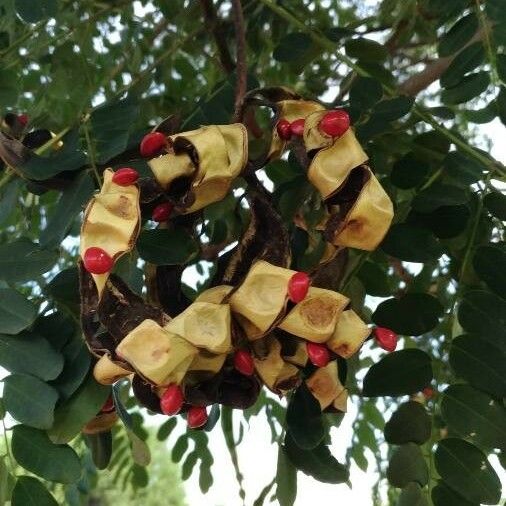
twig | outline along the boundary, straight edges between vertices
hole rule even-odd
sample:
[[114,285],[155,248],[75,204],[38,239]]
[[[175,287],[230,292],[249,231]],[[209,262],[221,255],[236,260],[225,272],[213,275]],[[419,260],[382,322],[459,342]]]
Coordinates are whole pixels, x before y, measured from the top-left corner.
[[241,115],[241,110],[244,97],[246,93],[247,85],[247,73],[246,50],[246,37],[244,20],[241,2],[241,0],[232,0],[232,8],[234,23],[236,42],[236,55],[237,63],[236,65],[237,79],[235,99],[235,109],[233,118],[233,122],[237,122]]
[[204,20],[206,28],[213,36],[219,55],[220,63],[227,74],[231,73],[235,68],[235,65],[225,38],[221,23],[217,15],[213,4],[213,0],[200,0],[204,16]]

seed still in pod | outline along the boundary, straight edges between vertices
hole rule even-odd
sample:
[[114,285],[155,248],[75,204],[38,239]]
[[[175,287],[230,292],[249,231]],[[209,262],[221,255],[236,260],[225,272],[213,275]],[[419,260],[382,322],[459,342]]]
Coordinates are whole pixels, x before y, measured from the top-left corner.
[[160,407],[162,411],[165,415],[176,415],[181,409],[184,402],[184,397],[183,392],[180,386],[176,384],[170,384],[166,390],[163,394],[160,400]]
[[92,274],[104,274],[108,272],[113,268],[114,262],[111,256],[105,251],[101,248],[97,247],[89,247],[84,253],[83,258],[84,266],[87,271]]

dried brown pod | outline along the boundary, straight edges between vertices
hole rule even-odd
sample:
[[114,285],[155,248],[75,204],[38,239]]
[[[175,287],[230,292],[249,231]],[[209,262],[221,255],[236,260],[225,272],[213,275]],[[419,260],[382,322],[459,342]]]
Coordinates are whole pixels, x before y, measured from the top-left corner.
[[345,389],[339,380],[337,362],[334,360],[324,367],[317,368],[306,381],[307,386],[313,395],[320,403],[321,409],[323,410],[332,404],[341,394]]
[[338,355],[346,359],[349,358],[359,350],[365,340],[369,335],[371,330],[360,318],[353,310],[347,310],[342,313],[332,336],[326,343],[329,349]]

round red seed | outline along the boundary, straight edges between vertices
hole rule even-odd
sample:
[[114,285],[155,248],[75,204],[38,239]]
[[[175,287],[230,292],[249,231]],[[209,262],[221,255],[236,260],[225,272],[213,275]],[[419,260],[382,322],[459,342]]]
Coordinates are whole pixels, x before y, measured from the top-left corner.
[[197,406],[191,406],[187,413],[187,423],[190,428],[198,428],[204,426],[208,419],[207,411],[205,407]]
[[234,355],[234,366],[242,375],[250,376],[254,374],[254,368],[255,370],[253,358],[250,352],[246,350],[237,350]]
[[326,345],[317,343],[307,342],[306,346],[308,357],[312,364],[318,367],[325,367],[329,363],[330,359],[330,354],[328,349]]
[[111,256],[105,251],[101,248],[97,247],[90,247],[84,252],[83,259],[85,269],[89,272],[93,274],[104,274],[108,272],[112,269],[114,262]]
[[379,346],[387,351],[392,352],[396,349],[397,345],[398,337],[396,333],[390,329],[381,327],[376,327],[374,330],[374,334]]
[[108,413],[114,411],[115,407],[112,395],[110,395],[104,404],[101,409],[101,413]]
[[140,146],[140,150],[141,156],[146,158],[150,158],[155,156],[159,154],[167,144],[166,138],[164,134],[160,132],[152,132],[145,135],[141,142]]
[[276,128],[278,134],[281,139],[286,141],[290,139],[292,133],[291,130],[291,126],[289,121],[285,119],[282,119],[278,121]]
[[163,394],[160,401],[160,407],[162,411],[165,415],[176,415],[181,409],[184,402],[184,397],[183,392],[180,386],[176,384],[170,384],[166,390]]
[[134,168],[124,167],[126,168],[121,168],[115,171],[112,177],[112,182],[121,186],[128,186],[135,183],[139,177],[138,173]]
[[28,124],[29,120],[29,116],[26,114],[21,114],[17,116],[18,122],[24,127]]
[[302,135],[303,137],[305,123],[305,119],[297,119],[290,124],[290,130],[292,135],[301,137]]
[[350,125],[350,119],[348,113],[341,109],[328,112],[321,120],[319,124],[319,129],[324,133],[330,136],[335,137],[339,137],[343,135],[348,129]]
[[422,392],[424,396],[427,400],[433,397],[434,393],[434,389],[431,387],[427,387],[423,389]]
[[173,208],[173,204],[169,202],[165,202],[158,205],[153,209],[152,216],[152,220],[156,222],[164,222],[168,220],[171,214]]
[[308,292],[311,281],[309,276],[303,272],[296,272],[290,279],[288,283],[288,296],[292,302],[297,303],[301,302],[306,296]]

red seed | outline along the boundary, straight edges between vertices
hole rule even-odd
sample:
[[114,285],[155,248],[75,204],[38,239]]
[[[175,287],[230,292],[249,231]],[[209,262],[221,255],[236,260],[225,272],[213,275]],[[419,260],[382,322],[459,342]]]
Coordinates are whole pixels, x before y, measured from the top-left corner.
[[291,126],[289,121],[285,119],[282,119],[278,121],[276,128],[278,134],[281,139],[286,141],[290,139],[291,135]]
[[168,220],[170,216],[173,209],[173,204],[169,202],[165,202],[158,205],[153,209],[152,216],[152,220],[156,222],[164,222]]
[[149,158],[153,157],[159,154],[167,144],[166,138],[164,134],[160,132],[151,132],[144,136],[141,142],[140,147],[140,152],[142,157]]
[[324,367],[328,364],[330,360],[330,356],[329,351],[326,345],[317,343],[307,342],[306,347],[309,359],[314,366],[320,367]]
[[115,171],[112,177],[112,182],[121,186],[128,186],[135,183],[138,180],[139,176],[138,172],[134,168],[124,167],[126,168],[121,168]]
[[112,395],[110,395],[104,404],[101,409],[101,413],[107,413],[111,412],[115,410],[115,407]]
[[392,352],[396,349],[397,345],[398,337],[396,333],[390,329],[381,327],[376,327],[374,330],[375,337],[380,347],[387,351]]
[[111,256],[105,251],[101,248],[97,247],[90,247],[84,252],[83,259],[85,269],[89,272],[93,274],[103,274],[108,272],[113,268],[114,262]]
[[302,137],[304,132],[305,120],[306,119],[297,119],[290,124],[290,130],[292,134],[292,135]]
[[424,396],[427,400],[433,397],[434,393],[434,389],[431,387],[427,387],[423,389],[422,392]]
[[26,114],[21,114],[17,116],[17,118],[18,122],[24,127],[28,124],[29,120],[29,116]]
[[242,375],[250,376],[254,374],[254,368],[255,370],[253,358],[250,352],[246,350],[237,350],[234,355],[234,366]]
[[197,406],[191,406],[187,413],[187,423],[190,428],[198,428],[204,426],[208,419],[207,411],[205,407]]
[[290,279],[288,283],[288,296],[292,302],[297,303],[301,302],[306,296],[308,292],[311,281],[309,276],[303,272],[296,272]]
[[341,109],[328,112],[321,120],[319,124],[319,129],[324,133],[330,136],[335,137],[339,137],[343,135],[348,129],[350,125],[350,119],[348,113]]
[[160,407],[162,411],[165,415],[176,415],[181,409],[184,402],[184,397],[182,389],[179,385],[175,384],[170,384],[166,390],[163,394],[160,401]]

